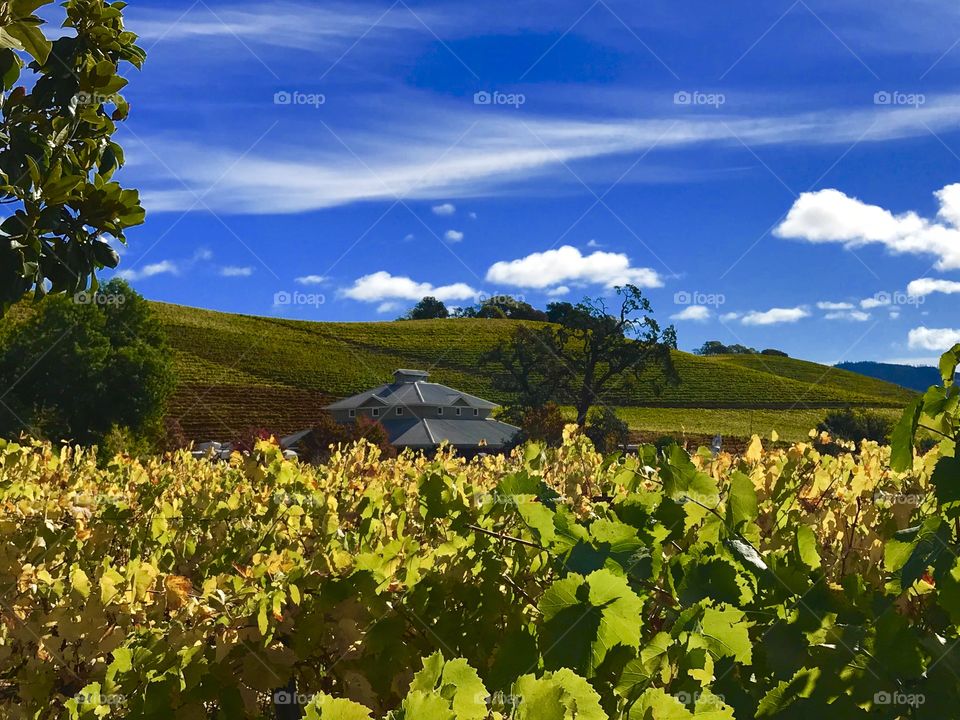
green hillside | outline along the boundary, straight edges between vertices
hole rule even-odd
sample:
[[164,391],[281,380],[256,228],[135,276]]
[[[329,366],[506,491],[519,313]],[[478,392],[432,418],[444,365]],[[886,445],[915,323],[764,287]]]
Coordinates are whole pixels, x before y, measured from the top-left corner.
[[[321,323],[228,314],[156,302],[154,307],[165,326],[176,355],[180,384],[171,409],[191,438],[227,438],[248,427],[259,426],[283,433],[309,426],[325,402],[367,389],[388,380],[398,366],[429,369],[433,380],[503,403],[511,399],[494,390],[492,368],[478,368],[479,357],[516,328],[514,321],[457,319],[430,321],[368,323]],[[618,393],[615,401],[628,419],[650,417],[649,411],[635,412],[626,408],[683,407],[694,417],[697,408],[778,410],[788,427],[805,427],[812,410],[851,404],[893,408],[905,405],[912,393],[889,383],[805,361],[766,356],[731,356],[701,357],[677,351],[673,357],[682,382],[658,396],[650,389]],[[657,423],[631,422],[638,429],[663,429],[663,417]]]

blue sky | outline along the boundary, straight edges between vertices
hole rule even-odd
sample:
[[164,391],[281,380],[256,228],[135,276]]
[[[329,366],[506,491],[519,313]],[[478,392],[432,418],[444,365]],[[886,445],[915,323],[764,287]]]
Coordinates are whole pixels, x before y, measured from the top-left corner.
[[814,361],[929,359],[960,338],[960,185],[960,7],[954,2],[870,3],[860,0],[741,2],[621,2],[610,0],[300,3],[173,0],[130,5],[127,20],[149,55],[143,72],[130,71],[132,115],[119,134],[129,156],[124,181],[141,189],[149,220],[130,233],[120,269],[150,299],[236,312],[320,320],[393,319],[426,293],[460,306],[483,295],[512,294],[541,307],[553,299],[608,295],[617,282],[644,285],[660,321],[676,324],[681,348],[692,349],[708,339],[779,349]]

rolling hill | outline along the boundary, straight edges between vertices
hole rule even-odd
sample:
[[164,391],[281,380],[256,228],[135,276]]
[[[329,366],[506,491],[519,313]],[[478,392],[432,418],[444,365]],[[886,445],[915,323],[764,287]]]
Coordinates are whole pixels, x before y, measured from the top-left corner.
[[939,369],[931,366],[914,366],[864,361],[840,363],[835,367],[889,382],[919,392],[925,392],[930,386],[941,384],[941,377]]
[[[494,389],[492,368],[479,368],[479,356],[511,334],[515,321],[460,319],[371,323],[324,323],[230,314],[160,303],[152,303],[170,338],[180,379],[170,412],[193,439],[228,438],[249,427],[264,427],[282,434],[310,426],[326,402],[373,387],[389,379],[396,367],[428,368],[433,380],[503,403],[511,399]],[[665,422],[644,422],[652,407],[680,409],[687,418],[708,410],[776,410],[797,433],[816,419],[811,410],[850,405],[897,409],[907,403],[913,393],[895,385],[839,369],[788,358],[761,356],[697,356],[677,351],[673,357],[682,382],[658,395],[650,389],[616,393],[614,400],[636,429],[660,429]],[[742,423],[733,423],[725,434],[736,434]],[[682,425],[681,417],[670,424]]]

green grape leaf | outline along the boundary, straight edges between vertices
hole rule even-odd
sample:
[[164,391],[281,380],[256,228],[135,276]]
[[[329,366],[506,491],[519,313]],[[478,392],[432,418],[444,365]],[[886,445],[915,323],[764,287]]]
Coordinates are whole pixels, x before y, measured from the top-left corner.
[[923,398],[918,398],[905,409],[891,436],[891,457],[890,464],[892,469],[899,472],[911,470],[913,466],[914,452],[914,438],[916,434],[923,407]]
[[586,577],[573,573],[551,585],[542,596],[539,606],[542,614],[541,651],[549,668],[569,667],[590,678],[616,645],[639,648],[643,602],[630,587],[625,578],[603,568]]
[[564,668],[554,672],[548,672],[541,678],[537,678],[532,675],[524,675],[513,685],[512,694],[520,700],[515,716],[516,720],[609,720],[601,705],[599,696],[586,680],[568,669]]

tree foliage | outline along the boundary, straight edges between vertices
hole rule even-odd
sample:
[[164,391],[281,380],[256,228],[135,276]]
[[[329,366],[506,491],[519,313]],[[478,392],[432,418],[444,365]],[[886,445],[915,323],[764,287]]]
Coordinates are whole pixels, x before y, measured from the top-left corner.
[[547,320],[547,313],[534,307],[523,300],[505,295],[499,295],[485,299],[477,305],[469,306],[458,311],[457,317],[485,319],[499,319],[522,320],[543,322]]
[[573,404],[576,410],[577,424],[584,425],[591,407],[602,402],[613,387],[642,382],[657,384],[679,382],[669,353],[676,348],[676,335],[672,326],[662,330],[653,316],[651,304],[634,285],[616,288],[620,307],[611,312],[602,298],[586,299],[578,304],[554,303],[547,309],[551,325],[519,327],[510,342],[502,344],[484,356],[483,362],[499,365],[505,372],[497,378],[498,389],[515,394],[521,407],[539,407],[549,401]]
[[443,302],[432,296],[428,296],[421,299],[401,320],[417,320],[444,319],[450,316],[450,312]]
[[171,357],[160,324],[153,316],[148,303],[122,280],[114,279],[92,294],[50,296],[32,307],[18,306],[19,316],[6,318],[0,337],[0,385],[6,389],[0,401],[0,433],[9,438],[27,432],[55,440],[67,439],[83,443],[97,442],[114,426],[127,427],[135,433],[159,431],[164,409],[175,384]]
[[6,206],[6,218],[0,225],[0,313],[32,289],[38,297],[48,292],[72,294],[85,289],[96,289],[96,270],[117,265],[120,259],[107,240],[112,238],[125,243],[125,230],[145,220],[137,191],[125,188],[112,178],[125,161],[122,147],[112,139],[119,123],[127,118],[130,107],[120,94],[128,82],[121,74],[124,64],[140,68],[146,55],[135,43],[137,35],[125,30],[122,13],[126,3],[103,0],[68,0],[65,4],[64,31],[51,40],[42,31],[44,21],[35,13],[53,0],[8,0],[0,4],[0,83],[4,92],[0,106],[0,198]]

